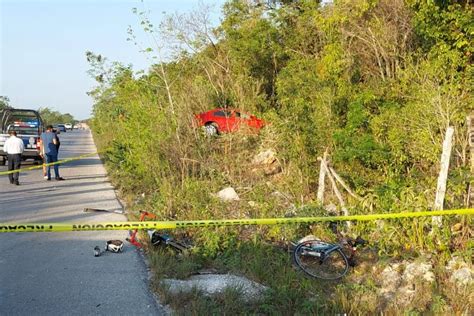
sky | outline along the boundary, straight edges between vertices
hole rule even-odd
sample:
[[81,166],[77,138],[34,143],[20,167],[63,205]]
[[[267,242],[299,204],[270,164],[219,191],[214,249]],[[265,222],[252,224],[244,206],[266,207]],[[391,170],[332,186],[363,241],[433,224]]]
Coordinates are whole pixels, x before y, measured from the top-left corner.
[[95,83],[86,72],[89,68],[84,52],[89,51],[100,54],[111,61],[118,61],[126,65],[132,64],[134,70],[147,70],[151,63],[136,45],[127,40],[127,29],[129,25],[134,29],[139,41],[146,47],[152,45],[140,28],[138,17],[132,13],[132,8],[149,10],[152,24],[158,25],[164,14],[188,13],[199,8],[199,4],[211,5],[213,12],[212,18],[214,25],[218,25],[224,0],[139,0],[0,0],[0,96],[7,96],[10,100],[10,105],[17,108],[31,108],[48,107],[63,113],[70,113],[78,120],[90,118],[93,101],[86,93],[92,89]]

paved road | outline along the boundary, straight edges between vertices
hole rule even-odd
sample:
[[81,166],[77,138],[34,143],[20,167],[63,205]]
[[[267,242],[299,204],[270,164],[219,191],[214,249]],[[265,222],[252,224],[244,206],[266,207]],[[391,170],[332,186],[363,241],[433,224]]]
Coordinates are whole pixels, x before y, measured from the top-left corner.
[[[99,257],[93,257],[93,249],[97,244],[103,249],[106,241],[112,239],[126,240],[127,232],[122,231],[99,232],[49,233],[8,233],[0,234],[0,315],[88,315],[92,314],[141,315],[162,315],[164,310],[155,301],[149,290],[147,272],[144,262],[135,248],[126,242],[123,254],[106,253]],[[87,207],[114,210],[122,210],[102,164],[98,156],[76,161],[60,167],[60,173],[67,181],[44,181],[41,170],[29,171],[20,175],[20,186],[10,185],[7,176],[0,176],[0,222],[73,222],[126,221],[123,215],[112,213],[84,213],[83,209]],[[61,134],[60,158],[66,158],[96,151],[90,132],[85,131],[74,131]],[[7,170],[2,165],[0,171]]]

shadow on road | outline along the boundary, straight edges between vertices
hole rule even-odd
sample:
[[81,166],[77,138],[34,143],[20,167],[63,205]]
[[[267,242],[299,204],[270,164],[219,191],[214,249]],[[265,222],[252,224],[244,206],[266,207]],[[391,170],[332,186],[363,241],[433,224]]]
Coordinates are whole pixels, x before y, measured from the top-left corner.
[[[63,168],[72,168],[80,166],[94,166],[101,165],[102,163],[102,161],[98,158],[82,158],[82,159],[69,162],[66,163],[61,166]],[[64,158],[67,159],[69,158]]]
[[[35,216],[29,216],[27,220],[29,224],[30,223],[70,223],[74,222],[79,223],[104,222],[121,222],[125,220],[123,216],[119,216],[119,214],[112,212],[84,212],[84,208],[79,208],[73,211],[69,210],[66,214],[65,210],[59,209],[55,211],[50,211],[46,217],[42,213]],[[89,204],[89,208],[93,208],[95,205],[106,202],[110,202],[110,199],[103,199],[105,200],[98,201],[97,204],[93,203]],[[122,207],[114,210],[123,211]],[[104,216],[109,217],[104,220]]]
[[[32,201],[32,207],[38,207],[42,200],[46,200],[50,203],[55,200],[55,205],[57,205],[63,201],[67,203],[67,196],[76,196],[82,194],[95,193],[99,193],[103,191],[106,192],[110,192],[110,188],[105,187],[105,188],[94,189],[84,190],[78,190],[63,192],[59,189],[50,191],[56,191],[51,196],[42,194],[45,191],[39,191],[37,195],[30,194],[28,197],[20,196],[13,198],[0,199],[0,203],[6,203],[25,202]],[[89,183],[88,187],[92,186]]]

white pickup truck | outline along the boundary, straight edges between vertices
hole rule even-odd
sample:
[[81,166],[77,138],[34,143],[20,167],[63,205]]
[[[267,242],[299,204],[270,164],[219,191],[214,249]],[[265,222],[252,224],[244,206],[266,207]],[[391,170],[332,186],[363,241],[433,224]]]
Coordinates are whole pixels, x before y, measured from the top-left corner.
[[6,162],[6,158],[7,154],[3,151],[3,145],[9,136],[9,132],[13,130],[17,132],[17,136],[23,140],[25,149],[22,155],[22,160],[33,159],[35,162],[42,161],[40,154],[40,145],[39,138],[44,129],[43,122],[38,112],[34,110],[24,109],[12,109],[10,108],[0,111],[0,164],[4,165]]

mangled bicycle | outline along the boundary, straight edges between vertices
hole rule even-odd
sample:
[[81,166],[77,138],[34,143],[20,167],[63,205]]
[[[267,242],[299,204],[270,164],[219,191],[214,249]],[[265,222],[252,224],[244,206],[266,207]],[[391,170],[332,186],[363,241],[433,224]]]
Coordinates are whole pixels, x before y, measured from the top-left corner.
[[[185,243],[177,240],[171,236],[162,232],[155,230],[148,230],[147,232],[151,245],[155,246],[166,247],[168,246],[172,249],[179,253],[182,253],[192,248],[192,247],[189,243]],[[138,248],[142,248],[143,244],[138,240],[138,229],[129,232],[129,236],[126,240]],[[140,211],[140,215],[139,220],[143,221],[146,219],[157,219],[157,216],[155,214],[144,211]]]
[[[355,266],[355,255],[359,246],[364,246],[368,242],[358,236],[356,239],[342,237],[337,231],[335,223],[331,223],[331,228],[340,238],[340,243],[330,243],[316,239],[303,241],[296,245],[293,253],[293,257],[295,264],[308,275],[312,277],[327,280],[336,280],[344,277],[347,273],[350,266]],[[348,256],[344,251],[347,245],[351,251]]]

